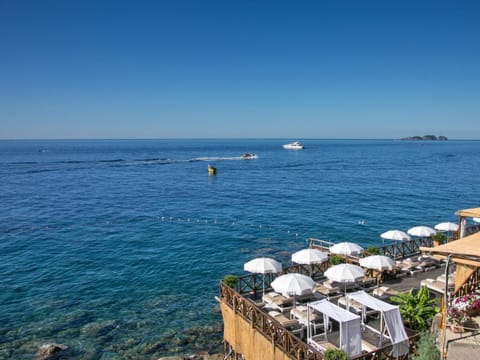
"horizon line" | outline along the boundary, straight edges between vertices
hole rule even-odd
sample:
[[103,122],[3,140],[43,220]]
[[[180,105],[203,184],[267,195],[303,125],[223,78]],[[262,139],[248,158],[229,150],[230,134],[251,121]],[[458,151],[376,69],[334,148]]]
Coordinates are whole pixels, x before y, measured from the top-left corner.
[[408,137],[400,138],[356,138],[340,137],[324,138],[302,137],[227,137],[159,137],[145,138],[141,137],[123,138],[124,137],[114,138],[93,137],[91,138],[0,138],[0,141],[84,141],[107,140],[288,140],[296,139],[299,140],[363,140],[369,141],[376,140],[409,141],[443,142],[454,141],[479,141],[480,139],[447,138],[447,140],[438,140],[408,139]]

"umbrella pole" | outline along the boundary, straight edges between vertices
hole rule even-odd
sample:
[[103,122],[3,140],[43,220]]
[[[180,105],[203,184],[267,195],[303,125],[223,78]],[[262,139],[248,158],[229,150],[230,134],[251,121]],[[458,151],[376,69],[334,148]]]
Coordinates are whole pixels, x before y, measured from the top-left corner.
[[263,291],[262,300],[262,302],[265,295],[265,275],[264,273],[262,279],[263,283],[262,290]]

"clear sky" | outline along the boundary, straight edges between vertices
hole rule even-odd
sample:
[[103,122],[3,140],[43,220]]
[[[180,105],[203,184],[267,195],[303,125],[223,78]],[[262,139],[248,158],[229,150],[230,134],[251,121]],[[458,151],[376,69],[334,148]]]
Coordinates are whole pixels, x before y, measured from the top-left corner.
[[363,1],[296,1],[160,0],[156,1],[24,0],[0,0],[0,139],[41,138],[343,138],[397,138],[412,135],[436,134],[455,139],[480,139],[480,1]]

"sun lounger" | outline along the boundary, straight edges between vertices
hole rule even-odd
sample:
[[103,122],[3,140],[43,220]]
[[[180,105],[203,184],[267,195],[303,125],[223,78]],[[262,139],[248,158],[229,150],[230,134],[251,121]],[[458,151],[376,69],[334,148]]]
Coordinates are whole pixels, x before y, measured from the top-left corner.
[[[349,309],[346,310],[348,310],[357,314],[357,315],[362,313],[362,304],[352,299],[351,299],[348,301]],[[343,296],[338,299],[338,305],[346,309],[346,298],[347,297]]]
[[376,346],[370,343],[363,339],[361,341],[361,347],[362,351],[364,351],[368,353],[375,351],[377,348]]
[[297,306],[290,310],[290,316],[293,320],[293,318],[298,319],[299,322],[305,325],[307,324],[307,319],[309,319],[311,323],[312,322],[323,320],[323,316],[321,316],[310,309],[309,316],[307,314],[307,306]]
[[328,297],[334,295],[338,294],[340,293],[340,289],[341,288],[332,286],[331,283],[324,282],[322,283],[317,283],[316,287],[313,289],[317,292]]
[[386,299],[390,297],[398,294],[398,291],[390,288],[388,287],[382,286],[373,290],[373,291],[372,295],[380,299]]
[[369,289],[377,285],[377,277],[367,276],[360,282],[361,287],[365,289]]
[[[448,280],[449,284],[454,284],[456,279],[456,273],[451,273],[450,275],[449,273]],[[437,280],[440,281],[445,282],[445,274],[440,274],[442,275],[437,276]]]
[[270,311],[268,314],[271,316],[283,326],[288,329],[288,328],[297,327],[299,326],[299,321],[296,319],[290,319],[283,314],[283,313],[276,311]]
[[313,338],[308,339],[308,344],[312,345],[314,348],[323,353],[327,350],[330,349],[338,349],[338,347],[332,343],[330,342],[321,334],[322,335],[318,335],[311,337]]
[[277,309],[281,311],[293,306],[293,297],[286,297],[282,295],[275,292],[271,292],[266,294],[263,296],[263,302],[265,303],[265,307],[273,309]]
[[398,263],[397,264],[397,270],[398,270],[405,273],[409,275],[413,275],[416,273],[423,272],[424,270],[420,262],[412,260],[410,258]]
[[[445,282],[439,281],[435,279],[428,278],[426,279],[421,281],[420,286],[425,286],[429,289],[438,293],[443,294],[444,294],[445,290]],[[455,286],[455,284],[454,283],[450,283],[449,282],[448,287],[449,292],[453,291]]]

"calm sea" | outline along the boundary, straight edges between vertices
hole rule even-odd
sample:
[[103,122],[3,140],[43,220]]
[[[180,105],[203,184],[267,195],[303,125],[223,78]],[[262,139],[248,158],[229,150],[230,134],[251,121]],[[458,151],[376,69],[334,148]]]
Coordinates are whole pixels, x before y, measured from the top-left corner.
[[[167,355],[222,350],[221,319],[214,297],[218,292],[218,281],[226,274],[243,274],[243,263],[257,256],[273,256],[287,265],[291,253],[305,247],[307,238],[312,237],[338,242],[348,240],[364,245],[381,244],[379,234],[385,231],[456,220],[454,213],[457,209],[480,206],[480,141],[431,142],[372,140],[304,140],[304,151],[287,151],[280,146],[288,140],[106,140],[101,141],[0,141],[0,358],[30,359],[41,344],[55,342],[69,345],[72,359],[152,359]],[[207,164],[215,164],[219,170],[216,176],[207,176]],[[246,152],[258,154],[258,159],[242,160],[240,155]]]

